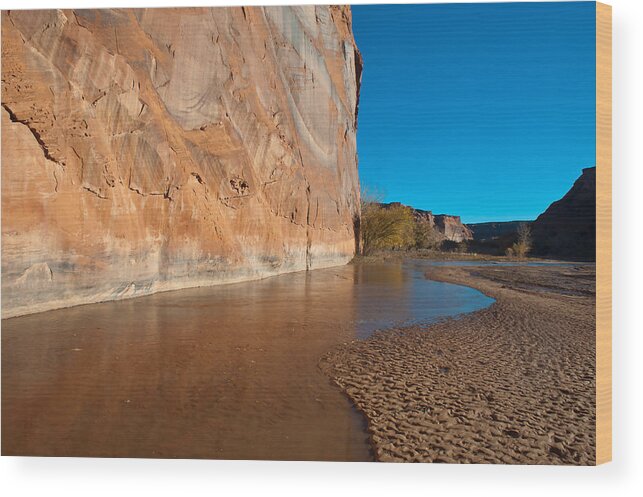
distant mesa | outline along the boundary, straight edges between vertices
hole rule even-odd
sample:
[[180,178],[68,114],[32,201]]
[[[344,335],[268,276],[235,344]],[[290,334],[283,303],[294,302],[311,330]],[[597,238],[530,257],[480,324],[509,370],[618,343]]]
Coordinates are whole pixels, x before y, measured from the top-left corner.
[[499,253],[514,242],[518,227],[522,224],[528,224],[531,229],[533,244],[531,255],[571,260],[595,260],[596,230],[596,167],[584,168],[582,173],[565,196],[554,202],[534,221],[518,221],[478,223],[466,225],[473,232],[474,248],[480,251],[495,251]]
[[489,241],[501,238],[506,236],[515,234],[517,231],[519,226],[524,223],[529,224],[533,221],[508,221],[504,222],[495,222],[473,223],[465,225],[473,232],[473,239],[476,241]]
[[459,215],[434,214],[430,211],[418,209],[396,202],[377,204],[384,208],[390,208],[403,206],[412,209],[415,220],[427,222],[442,242],[460,244],[465,241],[468,251],[496,255],[504,255],[506,250],[516,241],[519,226],[525,224],[531,228],[532,244],[530,255],[568,260],[577,260],[590,261],[595,260],[596,226],[596,167],[584,168],[582,173],[565,196],[553,203],[534,221],[516,221],[463,224]]
[[[470,228],[462,223],[460,216],[444,214],[434,214],[430,211],[423,210],[414,208],[409,206],[404,206],[410,208],[416,221],[425,221],[445,240],[458,243],[473,239],[473,233]],[[405,205],[398,202],[378,204],[384,208],[398,207]]]

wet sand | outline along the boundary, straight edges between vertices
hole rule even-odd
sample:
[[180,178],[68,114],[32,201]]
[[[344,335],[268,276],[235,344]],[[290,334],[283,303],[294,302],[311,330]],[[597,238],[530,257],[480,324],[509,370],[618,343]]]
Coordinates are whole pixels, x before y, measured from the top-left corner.
[[471,286],[496,299],[496,303],[487,309],[429,326],[415,326],[378,332],[368,339],[337,347],[322,359],[320,366],[347,394],[367,418],[376,459],[380,461],[533,464],[595,464],[595,268],[591,266],[491,267],[435,267],[428,270],[427,278]]

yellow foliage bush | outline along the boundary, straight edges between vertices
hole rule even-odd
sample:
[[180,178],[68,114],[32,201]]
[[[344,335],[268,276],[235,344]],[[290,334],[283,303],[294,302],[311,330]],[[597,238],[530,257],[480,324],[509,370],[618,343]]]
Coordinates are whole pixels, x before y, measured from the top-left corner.
[[396,249],[406,249],[415,245],[415,223],[412,210],[404,205],[390,205],[385,207],[376,203],[363,204],[360,228],[361,234],[361,251],[363,255],[368,255],[377,250]]

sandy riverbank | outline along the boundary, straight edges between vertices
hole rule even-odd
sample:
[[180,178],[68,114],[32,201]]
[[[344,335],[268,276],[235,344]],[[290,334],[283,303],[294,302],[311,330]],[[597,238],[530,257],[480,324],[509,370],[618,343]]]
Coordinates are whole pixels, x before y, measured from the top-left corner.
[[429,278],[475,287],[498,301],[487,309],[433,325],[383,331],[364,341],[358,341],[336,348],[322,359],[320,366],[348,395],[367,418],[377,460],[389,461],[549,464],[593,464],[595,457],[595,270],[593,266],[550,266],[546,267],[437,267],[430,270]]

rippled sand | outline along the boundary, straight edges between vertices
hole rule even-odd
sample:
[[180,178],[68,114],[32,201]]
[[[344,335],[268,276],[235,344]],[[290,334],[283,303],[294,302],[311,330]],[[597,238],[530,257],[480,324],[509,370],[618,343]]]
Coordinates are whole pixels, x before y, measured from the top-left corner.
[[370,338],[338,347],[324,357],[320,366],[349,396],[368,419],[371,436],[377,459],[381,461],[535,464],[593,464],[595,459],[595,271],[593,266],[573,267],[537,267],[433,268],[428,276],[433,279],[473,286],[498,300],[490,308],[427,327],[417,326],[380,332]]

